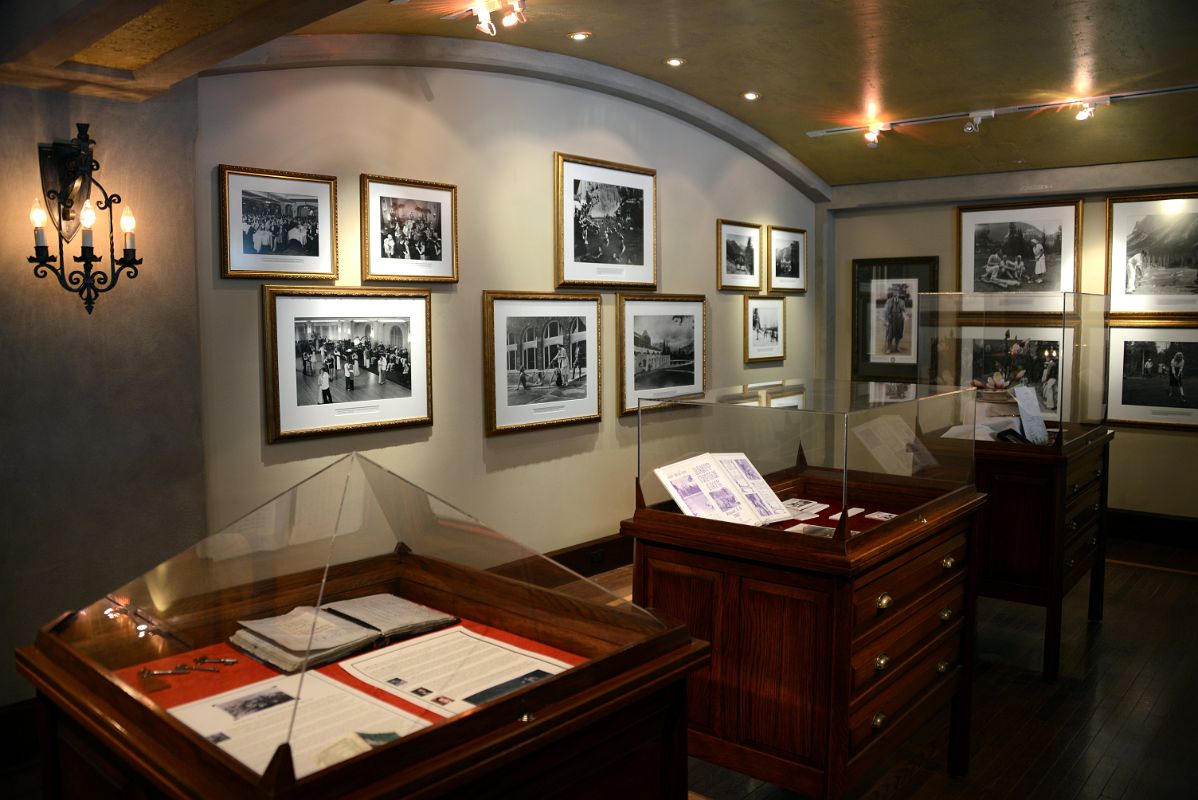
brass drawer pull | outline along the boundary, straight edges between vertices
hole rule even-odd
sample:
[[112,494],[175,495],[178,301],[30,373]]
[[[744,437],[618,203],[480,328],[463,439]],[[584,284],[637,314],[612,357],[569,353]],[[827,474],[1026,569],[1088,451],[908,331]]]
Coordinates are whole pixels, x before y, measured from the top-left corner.
[[1094,470],[1094,477],[1096,478],[1100,478],[1103,474],[1103,472],[1102,468],[1098,468]]
[[955,558],[951,555],[947,555],[941,560],[940,564],[944,570],[951,570],[956,566],[957,562]]
[[1071,558],[1066,560],[1065,565],[1066,568],[1069,569],[1073,568],[1077,562]]
[[1098,512],[1100,509],[1100,503],[1096,502],[1089,508],[1093,512]]
[[936,668],[937,673],[941,674],[945,674],[949,669],[951,665],[948,660],[942,660],[937,663]]
[[941,622],[948,622],[952,617],[954,613],[952,608],[946,607],[940,611],[938,615]]
[[1069,531],[1074,532],[1078,530],[1079,526],[1078,521],[1074,520],[1069,523],[1068,527]]
[[1075,483],[1072,487],[1070,493],[1075,494],[1079,492],[1082,487],[1081,484]]
[[875,670],[880,672],[885,670],[890,665],[891,659],[887,654],[881,653],[875,657],[873,663]]
[[874,729],[881,729],[886,722],[888,718],[883,712],[876,712],[871,719],[871,727]]
[[1091,536],[1088,541],[1088,545],[1091,546],[1096,546],[1097,542],[1097,537],[1095,536]]
[[885,610],[891,607],[894,601],[892,596],[887,592],[882,592],[876,599],[876,608],[879,610]]

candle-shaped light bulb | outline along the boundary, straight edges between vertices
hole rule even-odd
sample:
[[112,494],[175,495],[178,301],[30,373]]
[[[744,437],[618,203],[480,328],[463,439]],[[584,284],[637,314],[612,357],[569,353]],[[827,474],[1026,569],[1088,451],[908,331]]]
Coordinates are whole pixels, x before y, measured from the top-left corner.
[[126,207],[121,215],[120,226],[124,234],[124,249],[128,251],[135,251],[135,241],[134,232],[136,225],[136,221],[130,207]]
[[46,242],[44,230],[48,215],[41,203],[40,198],[36,198],[30,210],[30,220],[34,228],[35,238],[35,247],[46,247]]
[[86,248],[91,248],[93,244],[92,228],[96,220],[96,214],[89,198],[85,202],[80,212],[80,222],[83,228],[82,246]]

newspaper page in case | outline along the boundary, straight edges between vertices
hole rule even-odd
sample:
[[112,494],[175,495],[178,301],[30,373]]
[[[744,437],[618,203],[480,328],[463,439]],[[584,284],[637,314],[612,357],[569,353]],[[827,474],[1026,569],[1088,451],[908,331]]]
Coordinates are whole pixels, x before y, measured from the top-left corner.
[[688,515],[758,526],[790,518],[790,514],[746,456],[742,453],[707,453],[653,470],[681,510]]
[[727,477],[731,480],[741,496],[748,500],[754,511],[763,524],[789,519],[790,513],[747,457],[742,453],[712,454]]

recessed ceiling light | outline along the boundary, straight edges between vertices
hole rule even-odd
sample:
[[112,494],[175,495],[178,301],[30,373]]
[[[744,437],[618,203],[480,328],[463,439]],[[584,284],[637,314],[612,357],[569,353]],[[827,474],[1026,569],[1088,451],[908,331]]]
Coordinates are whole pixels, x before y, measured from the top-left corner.
[[759,92],[753,91],[747,91],[742,94],[743,98],[749,101],[754,101],[758,100],[761,96]]
[[575,41],[583,41],[590,38],[592,34],[588,31],[577,31],[568,34],[569,38]]
[[679,67],[685,64],[686,60],[682,58],[676,57],[672,57],[664,60],[665,64],[672,67]]

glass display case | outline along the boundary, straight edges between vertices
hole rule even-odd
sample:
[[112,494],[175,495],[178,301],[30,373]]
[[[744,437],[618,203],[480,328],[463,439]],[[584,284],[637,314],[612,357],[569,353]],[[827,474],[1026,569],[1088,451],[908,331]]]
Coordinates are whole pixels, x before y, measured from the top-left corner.
[[789,380],[708,392],[701,397],[642,403],[639,412],[638,508],[620,532],[635,539],[633,600],[680,619],[712,645],[712,664],[692,674],[688,688],[688,747],[690,754],[814,797],[841,796],[936,710],[950,705],[948,771],[961,775],[967,769],[974,623],[974,520],[985,499],[974,487],[974,389],[906,384]]
[[[364,796],[421,791],[420,797],[465,791],[471,796],[531,792],[556,797],[550,787],[579,780],[638,797],[685,796],[685,756],[669,733],[682,713],[680,692],[687,671],[706,660],[706,645],[692,640],[686,630],[600,588],[413,485],[368,458],[354,453],[341,459],[178,556],[43,628],[34,644],[18,651],[18,669],[37,686],[48,731],[49,794],[74,796],[99,780],[119,790],[204,796]],[[629,730],[642,737],[639,758],[655,754],[651,775],[638,774],[625,757]],[[54,745],[75,730],[85,731],[88,756],[64,765],[75,751]],[[582,745],[604,756],[571,761],[569,754]],[[527,767],[552,750],[544,769]]]

